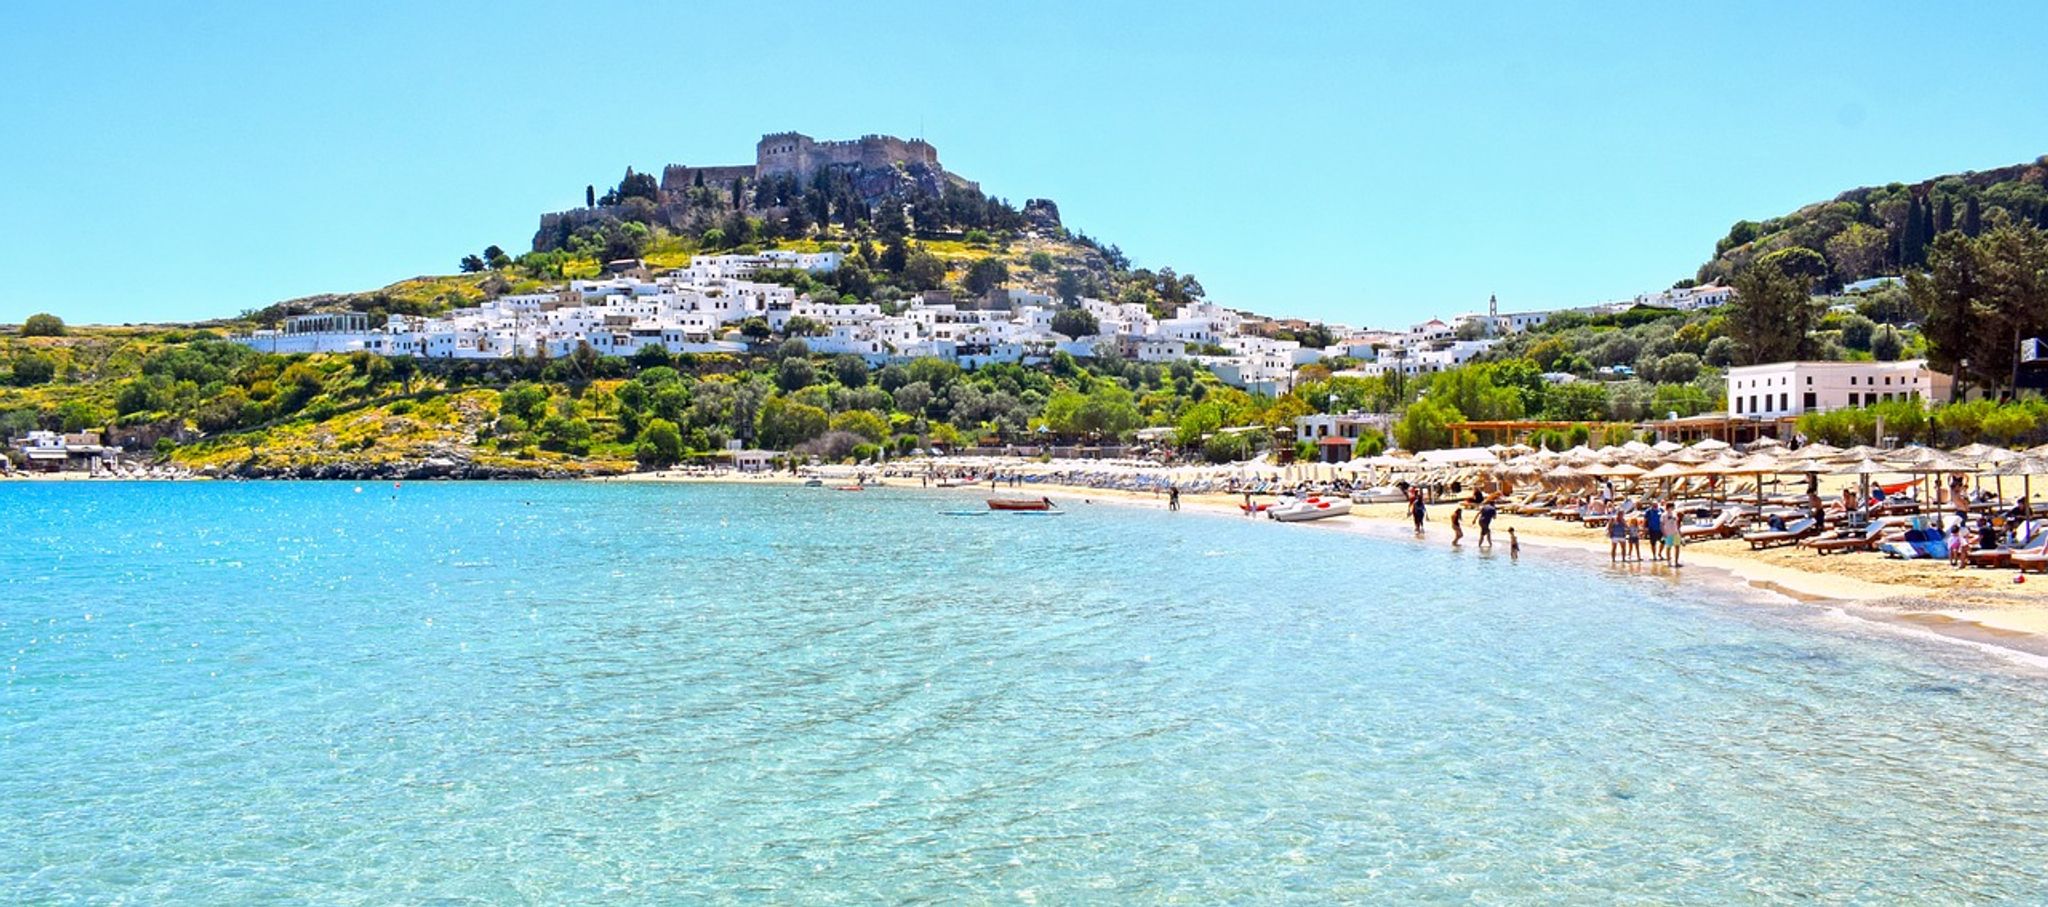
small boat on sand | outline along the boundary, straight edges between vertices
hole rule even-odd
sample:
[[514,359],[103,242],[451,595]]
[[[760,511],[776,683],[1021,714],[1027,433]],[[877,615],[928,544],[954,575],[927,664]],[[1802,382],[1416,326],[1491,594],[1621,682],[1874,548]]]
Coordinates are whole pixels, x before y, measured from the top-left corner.
[[942,488],[951,488],[970,487],[980,484],[973,476],[951,477],[941,478],[936,481],[935,487]]
[[806,487],[824,487],[824,480],[817,478],[812,478],[807,480],[802,484]]
[[1350,512],[1352,503],[1349,499],[1338,497],[1310,496],[1305,498],[1274,505],[1266,510],[1267,515],[1274,520],[1285,522],[1307,521],[1344,515]]
[[1018,512],[1047,511],[1051,510],[1056,506],[1048,498],[1042,497],[1037,499],[1019,498],[991,498],[985,500],[990,511],[1009,511]]
[[1351,493],[1351,502],[1358,504],[1395,503],[1403,503],[1407,501],[1407,493],[1402,489],[1390,485],[1356,490]]

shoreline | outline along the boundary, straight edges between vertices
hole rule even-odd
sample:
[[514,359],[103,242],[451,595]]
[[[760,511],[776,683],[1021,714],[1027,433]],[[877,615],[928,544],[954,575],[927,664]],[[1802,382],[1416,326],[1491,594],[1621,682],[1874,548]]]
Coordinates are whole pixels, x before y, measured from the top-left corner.
[[[1822,558],[1799,547],[1754,553],[1735,546],[1739,541],[1688,543],[1677,569],[1651,560],[1609,565],[1639,575],[1645,572],[1667,575],[1674,583],[1692,575],[1752,594],[1774,596],[1813,607],[1834,609],[1846,617],[1891,630],[1992,649],[2048,669],[2048,593],[2028,588],[2018,596],[2008,594],[1991,601],[1978,581],[1950,587],[1897,581],[1880,581],[1770,561]],[[1416,538],[1399,504],[1354,505],[1350,516],[1295,524],[1321,531],[1349,532],[1383,541],[1448,546],[1447,505],[1433,506],[1423,538]],[[1572,524],[1541,517],[1504,515],[1496,521],[1497,550],[1504,550],[1506,528],[1517,528],[1523,547],[1566,553],[1597,570],[1606,540]],[[1166,509],[1165,494],[1042,481],[995,490],[998,494],[1025,490],[1079,497],[1089,504]],[[805,479],[788,473],[700,475],[635,473],[583,481],[627,483],[799,484]],[[1181,510],[1209,516],[1243,518],[1236,495],[1183,493]],[[976,487],[938,489],[893,476],[879,487],[925,491],[976,491]],[[1969,569],[1957,572],[1964,580],[2006,575],[2009,571]],[[1468,521],[1465,548],[1475,548],[1477,529]],[[1828,557],[1831,568],[1854,554]]]
[[[1650,560],[1609,565],[1639,575],[1646,570],[1669,576],[1673,583],[1688,575],[1720,575],[1733,587],[1837,611],[1859,621],[2007,653],[2048,664],[2048,576],[2033,585],[2000,586],[2011,570],[1952,569],[1941,563],[1877,560],[1867,553],[1824,557],[1797,546],[1753,553],[1725,540],[1688,543],[1678,569]],[[1354,505],[1349,516],[1300,524],[1317,530],[1350,532],[1387,541],[1448,546],[1447,504],[1433,505],[1423,537],[1416,537],[1400,504]],[[1504,514],[1495,522],[1497,535],[1514,526],[1524,547],[1568,553],[1596,569],[1606,540],[1572,523],[1535,516]],[[698,483],[740,485],[798,485],[807,477],[785,473],[690,473],[668,470],[567,479],[603,483]],[[1120,506],[1166,508],[1164,493],[1073,484],[1048,478],[1017,487]],[[221,481],[210,477],[93,477],[78,473],[20,473],[0,479],[42,484]],[[1183,511],[1241,519],[1238,495],[1183,493]],[[980,485],[941,489],[921,486],[915,479],[894,476],[879,487],[929,491],[986,491]],[[980,471],[988,464],[946,463],[948,469]],[[1468,525],[1466,547],[1475,549],[1476,525]]]

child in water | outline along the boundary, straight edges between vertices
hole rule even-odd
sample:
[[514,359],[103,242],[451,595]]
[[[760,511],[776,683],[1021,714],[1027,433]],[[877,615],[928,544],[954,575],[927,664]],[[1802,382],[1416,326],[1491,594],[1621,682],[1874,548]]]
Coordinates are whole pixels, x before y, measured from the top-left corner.
[[1508,534],[1510,538],[1510,552],[1511,560],[1518,560],[1519,552],[1519,541],[1514,528],[1511,525],[1508,529]]

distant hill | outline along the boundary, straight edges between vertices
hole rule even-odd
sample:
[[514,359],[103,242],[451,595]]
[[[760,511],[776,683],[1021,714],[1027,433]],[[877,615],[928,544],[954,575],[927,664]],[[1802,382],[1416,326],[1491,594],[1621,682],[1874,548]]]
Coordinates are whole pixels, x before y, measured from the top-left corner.
[[1828,279],[1836,285],[1924,266],[1927,247],[1935,235],[1955,228],[1972,235],[2003,221],[2028,222],[2048,227],[2048,155],[2029,163],[1935,177],[1910,184],[1899,183],[1848,190],[1831,200],[1808,205],[1786,215],[1762,221],[1740,221],[1717,243],[1714,257],[1698,269],[1699,282],[1725,282],[1755,259],[1780,249],[1803,247],[1823,255],[1830,269]]

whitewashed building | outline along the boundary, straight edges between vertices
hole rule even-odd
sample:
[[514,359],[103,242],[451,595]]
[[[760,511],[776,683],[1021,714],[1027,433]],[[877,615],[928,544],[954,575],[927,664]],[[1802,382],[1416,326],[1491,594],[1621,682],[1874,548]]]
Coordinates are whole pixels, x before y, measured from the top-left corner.
[[1929,369],[1924,359],[1896,362],[1783,362],[1731,368],[1727,374],[1728,412],[1735,416],[1769,419],[1795,417],[1808,412],[1820,412],[1896,400],[1917,400],[1923,403],[1946,402],[1953,391],[1952,377]]

